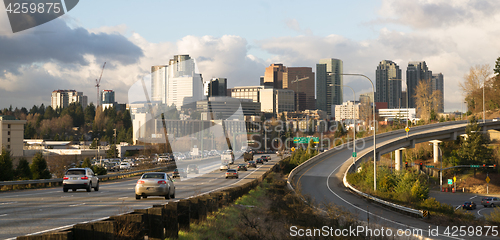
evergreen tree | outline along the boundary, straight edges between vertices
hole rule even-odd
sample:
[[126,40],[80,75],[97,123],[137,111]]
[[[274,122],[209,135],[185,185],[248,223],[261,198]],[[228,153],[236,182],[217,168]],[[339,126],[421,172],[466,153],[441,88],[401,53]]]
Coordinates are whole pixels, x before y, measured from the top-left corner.
[[30,168],[29,163],[26,158],[24,158],[24,157],[20,159],[15,172],[16,174],[16,179],[21,180],[27,180],[32,179],[32,173]]
[[462,141],[461,146],[457,153],[461,164],[466,165],[475,164],[473,165],[482,164],[488,164],[492,163],[492,157],[493,155],[492,150],[487,147],[487,144],[489,144],[489,140],[483,133],[474,116],[472,116],[470,122],[466,128],[466,132],[467,136],[466,140]]
[[83,162],[81,167],[84,168],[89,168],[93,165],[92,164],[90,160],[90,158],[86,157],[88,158],[85,158]]
[[498,58],[497,59],[495,63],[494,72],[497,76],[498,75],[500,74],[500,57]]
[[112,145],[111,144],[109,150],[106,151],[106,154],[107,158],[117,158],[118,154],[118,150],[115,144]]
[[33,179],[49,179],[51,178],[51,174],[48,169],[46,160],[44,158],[41,152],[37,153],[36,153],[30,166],[31,171],[32,173]]
[[9,181],[13,180],[14,176],[13,166],[10,151],[7,150],[3,148],[0,157],[0,181]]

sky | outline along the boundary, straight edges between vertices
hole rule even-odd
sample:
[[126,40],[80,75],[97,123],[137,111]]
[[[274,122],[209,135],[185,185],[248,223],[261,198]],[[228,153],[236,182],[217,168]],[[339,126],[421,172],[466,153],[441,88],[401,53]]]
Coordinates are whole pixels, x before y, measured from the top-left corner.
[[[398,63],[405,81],[408,61],[425,61],[432,72],[444,74],[445,111],[461,110],[464,97],[459,84],[472,65],[489,64],[492,69],[500,53],[500,2],[496,0],[471,1],[463,0],[408,0],[300,1],[231,1],[111,0],[101,1],[83,0],[61,17],[36,27],[21,32],[13,33],[3,4],[0,4],[0,108],[12,106],[30,108],[34,105],[50,105],[51,91],[59,89],[72,89],[83,92],[89,102],[96,102],[95,80],[99,77],[104,61],[106,65],[102,76],[101,89],[114,89],[118,103],[127,103],[129,88],[149,74],[151,66],[165,64],[175,55],[188,54],[196,60],[197,66],[204,78],[223,77],[228,78],[228,87],[258,85],[260,77],[271,63],[280,63],[290,67],[315,67],[321,58],[335,58],[343,60],[344,73],[361,73],[375,81],[375,70],[381,60],[391,60]],[[367,79],[356,77],[344,77],[344,84],[353,87],[357,95],[373,91]],[[344,91],[344,100],[353,100],[352,91]]]

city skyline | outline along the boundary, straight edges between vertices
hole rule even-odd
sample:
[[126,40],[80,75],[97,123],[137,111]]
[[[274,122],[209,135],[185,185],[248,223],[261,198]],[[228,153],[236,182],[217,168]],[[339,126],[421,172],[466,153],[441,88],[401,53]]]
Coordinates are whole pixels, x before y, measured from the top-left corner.
[[[206,78],[223,77],[228,79],[228,87],[258,85],[264,69],[272,63],[282,63],[288,67],[314,67],[319,59],[330,58],[343,59],[343,73],[361,73],[375,80],[374,66],[383,59],[390,59],[403,67],[412,61],[425,61],[435,71],[441,72],[446,78],[444,104],[446,112],[460,110],[463,95],[458,85],[471,66],[488,63],[492,68],[499,53],[496,38],[500,34],[494,20],[500,3],[493,1],[470,2],[416,1],[411,2],[386,0],[365,2],[334,3],[322,1],[304,5],[294,1],[284,6],[278,3],[260,2],[247,3],[243,9],[241,3],[229,3],[218,8],[202,1],[196,1],[190,4],[179,2],[172,3],[156,2],[154,10],[139,10],[139,2],[116,2],[111,0],[96,7],[97,1],[80,2],[77,7],[63,17],[29,30],[13,34],[10,28],[6,14],[0,14],[0,43],[6,50],[0,56],[0,107],[29,107],[42,104],[50,105],[47,93],[56,89],[77,89],[89,96],[88,102],[96,102],[94,82],[99,76],[103,62],[108,62],[102,78],[101,88],[116,90],[116,102],[127,102],[128,88],[151,72],[151,66],[168,64],[169,56],[187,54],[196,59],[200,71]],[[163,15],[160,11],[171,8],[192,9],[192,14],[183,21],[169,27],[168,31],[160,31],[150,23],[160,21]],[[358,94],[372,91],[370,84],[363,79],[354,77],[344,77],[344,84],[352,86]],[[327,12],[332,7],[342,10],[340,14],[332,15]],[[173,12],[171,17],[179,19],[186,14]],[[255,19],[255,14],[265,14],[267,18]],[[346,91],[344,99],[352,98],[352,94]],[[215,12],[220,14],[215,17],[205,18]],[[90,17],[88,12],[93,12],[96,17]],[[269,28],[269,22],[273,22],[273,28]]]

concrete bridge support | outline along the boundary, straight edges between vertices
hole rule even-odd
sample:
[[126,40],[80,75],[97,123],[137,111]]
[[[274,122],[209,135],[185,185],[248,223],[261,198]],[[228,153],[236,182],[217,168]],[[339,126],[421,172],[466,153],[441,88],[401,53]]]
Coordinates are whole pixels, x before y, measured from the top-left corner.
[[443,142],[439,140],[431,140],[433,141],[428,141],[431,142],[433,145],[433,155],[434,163],[438,163],[439,161],[439,154],[440,156],[439,149],[439,143]]
[[405,148],[402,148],[395,150],[395,170],[399,171],[400,170],[404,167],[401,166],[403,165],[402,156],[402,152],[403,154],[402,150],[406,149]]

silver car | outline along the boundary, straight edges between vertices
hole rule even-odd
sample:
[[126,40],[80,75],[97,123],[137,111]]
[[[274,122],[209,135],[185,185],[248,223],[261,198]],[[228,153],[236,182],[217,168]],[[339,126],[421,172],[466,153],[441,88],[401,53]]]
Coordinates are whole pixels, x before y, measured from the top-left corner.
[[135,195],[137,200],[141,200],[141,197],[146,198],[149,196],[162,196],[166,199],[175,198],[175,186],[172,179],[168,174],[161,172],[150,172],[148,173],[144,173],[138,181],[137,181],[135,189]]
[[86,189],[89,193],[93,187],[95,191],[99,191],[99,179],[90,168],[69,168],[66,172],[63,178],[63,191],[67,193],[70,188],[74,191],[78,189]]
[[500,204],[500,199],[497,197],[484,197],[481,202],[481,204],[485,207],[492,207],[499,206]]

